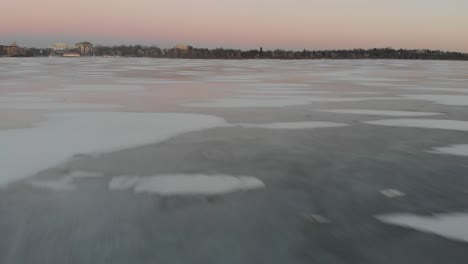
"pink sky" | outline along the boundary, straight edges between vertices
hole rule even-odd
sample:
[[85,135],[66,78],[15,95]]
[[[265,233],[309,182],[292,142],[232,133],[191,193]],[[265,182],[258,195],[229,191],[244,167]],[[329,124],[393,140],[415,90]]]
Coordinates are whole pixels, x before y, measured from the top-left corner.
[[154,44],[164,47],[179,43],[187,43],[196,46],[247,48],[267,48],[308,49],[390,47],[399,48],[423,48],[464,51],[468,53],[468,0],[396,0],[392,1],[372,0],[191,0],[168,1],[150,0],[43,0],[39,1],[27,0],[2,0],[0,20],[0,43],[16,40],[24,45],[49,45],[55,42],[72,42],[84,38],[99,44],[116,44],[120,41],[135,43]]

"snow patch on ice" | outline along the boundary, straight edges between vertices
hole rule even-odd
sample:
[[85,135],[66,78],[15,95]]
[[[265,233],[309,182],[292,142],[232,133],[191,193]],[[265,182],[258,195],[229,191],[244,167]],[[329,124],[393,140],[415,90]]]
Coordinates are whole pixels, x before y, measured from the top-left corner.
[[464,212],[456,212],[458,213],[441,214],[430,216],[420,216],[412,214],[392,214],[377,216],[377,219],[385,223],[404,227],[414,229],[418,231],[435,234],[450,239],[459,241],[468,242],[468,213]]
[[429,119],[383,119],[385,120],[367,121],[363,122],[363,123],[375,125],[387,126],[404,127],[423,128],[440,129],[447,130],[468,131],[468,122],[466,121],[451,120]]
[[116,151],[122,149],[153,143],[157,143],[186,132],[195,131],[225,125],[225,120],[212,116],[192,114],[158,113],[99,112],[77,112],[75,113],[50,113],[46,121],[38,123],[35,127],[22,129],[0,130],[0,185],[31,176],[40,171],[66,161],[76,154],[89,154]]
[[82,178],[94,178],[104,176],[100,173],[96,172],[74,171],[59,179],[55,180],[32,180],[28,182],[31,186],[41,188],[57,191],[74,190],[76,187],[74,183],[75,179]]
[[240,191],[245,191],[265,187],[265,185],[259,178],[244,176],[233,176],[221,174],[217,175],[191,174],[174,174],[172,175],[161,175],[148,177],[128,176],[122,176],[113,178],[109,184],[109,190],[124,190],[131,189],[137,193],[148,193],[166,196],[199,195],[217,195]]
[[468,144],[458,144],[454,145],[449,145],[451,146],[433,148],[433,151],[430,151],[430,153],[443,154],[455,155],[460,156],[468,156]]
[[380,191],[381,194],[388,198],[397,198],[404,197],[406,194],[398,190],[394,189],[385,189]]

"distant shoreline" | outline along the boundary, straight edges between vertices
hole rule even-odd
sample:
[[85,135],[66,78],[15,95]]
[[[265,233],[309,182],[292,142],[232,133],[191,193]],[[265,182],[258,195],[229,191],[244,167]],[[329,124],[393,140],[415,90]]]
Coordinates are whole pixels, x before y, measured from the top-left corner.
[[68,59],[93,58],[118,59],[159,59],[182,60],[205,60],[246,61],[252,60],[267,61],[296,61],[305,60],[312,61],[329,60],[344,61],[348,60],[359,61],[385,61],[389,60],[408,61],[453,61],[464,62],[468,61],[468,58],[453,59],[447,58],[434,59],[426,58],[361,58],[309,58],[305,59],[297,58],[185,58],[163,57],[142,57],[122,56],[118,57],[98,56],[90,56],[68,57],[55,56],[51,57],[45,56],[0,56],[0,60],[3,59],[16,59],[39,58],[62,59]]
[[[236,60],[254,59],[269,60],[315,60],[326,59],[341,60],[345,59],[350,60],[372,60],[383,59],[406,60],[439,60],[462,61],[468,61],[468,53],[423,49],[403,49],[383,48],[361,49],[323,50],[285,50],[281,49],[269,50],[263,50],[263,48],[248,50],[216,48],[215,49],[199,48],[186,45],[177,45],[172,48],[160,48],[156,46],[144,46],[140,45],[124,46],[94,46],[88,42],[77,43],[75,48],[62,49],[52,48],[38,49],[40,48],[22,48],[14,46],[20,52],[12,53],[13,56],[5,56],[9,57],[108,57],[112,58],[116,57],[123,58],[134,57],[178,59],[213,59]],[[79,45],[86,45],[87,50],[82,50]],[[8,53],[0,54],[0,58]]]

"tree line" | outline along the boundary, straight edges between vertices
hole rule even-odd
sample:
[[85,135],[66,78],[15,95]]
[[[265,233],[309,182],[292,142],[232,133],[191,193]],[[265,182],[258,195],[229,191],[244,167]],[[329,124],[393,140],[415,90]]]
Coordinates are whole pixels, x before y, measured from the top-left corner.
[[[431,60],[468,60],[468,54],[466,53],[423,49],[425,50],[381,48],[367,49],[335,50],[309,50],[305,49],[301,51],[287,50],[278,49],[272,50],[263,50],[263,48],[248,50],[217,48],[213,49],[188,47],[187,49],[181,50],[174,48],[166,49],[162,49],[156,46],[130,45],[122,45],[118,46],[98,46],[94,47],[94,56],[140,57],[161,58],[211,59],[408,59]],[[48,49],[26,48],[26,56],[48,56],[52,54],[52,49]]]

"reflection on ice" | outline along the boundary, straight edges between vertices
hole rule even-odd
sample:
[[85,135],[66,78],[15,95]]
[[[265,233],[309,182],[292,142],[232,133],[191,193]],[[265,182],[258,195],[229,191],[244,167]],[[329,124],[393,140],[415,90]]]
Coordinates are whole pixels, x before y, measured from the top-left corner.
[[260,180],[254,177],[241,176],[239,177],[221,174],[217,175],[189,174],[175,174],[171,175],[161,175],[149,177],[126,176],[114,177],[109,184],[109,190],[122,190],[131,189],[137,193],[150,193],[165,196],[196,195],[219,195],[239,191],[243,191],[261,188],[265,187],[264,183]]
[[376,218],[385,223],[414,229],[419,231],[436,234],[450,239],[466,242],[468,242],[468,213],[463,213],[458,213],[442,214],[431,216],[421,216],[410,214],[393,214],[378,216]]

